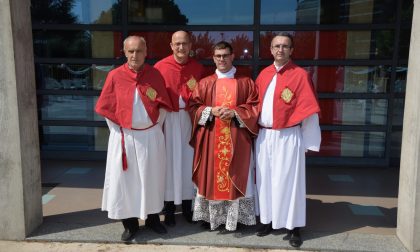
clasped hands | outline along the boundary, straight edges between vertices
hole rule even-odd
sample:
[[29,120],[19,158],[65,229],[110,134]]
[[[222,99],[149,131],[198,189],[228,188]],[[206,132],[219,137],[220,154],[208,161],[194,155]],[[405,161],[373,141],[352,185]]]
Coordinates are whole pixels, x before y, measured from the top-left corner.
[[222,120],[228,120],[232,119],[235,115],[235,111],[226,107],[218,106],[216,107],[212,107],[211,112],[213,116],[218,117]]

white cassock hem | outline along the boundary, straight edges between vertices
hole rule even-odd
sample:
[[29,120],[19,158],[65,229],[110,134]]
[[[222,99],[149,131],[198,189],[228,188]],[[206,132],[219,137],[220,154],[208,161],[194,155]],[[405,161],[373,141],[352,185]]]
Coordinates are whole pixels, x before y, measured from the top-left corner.
[[166,119],[164,125],[164,129],[166,149],[166,176],[165,201],[173,201],[177,205],[181,204],[183,200],[191,200],[194,196],[194,188],[192,180],[192,168],[194,149],[188,144],[191,136],[191,122],[189,114],[185,110],[181,110],[178,112],[167,112]]
[[259,201],[259,210],[261,223],[266,224],[272,222],[273,229],[301,227],[306,226],[306,195],[305,172],[305,152],[307,147],[318,151],[321,139],[317,113],[302,121],[302,126],[297,126],[280,130],[264,129],[260,129],[256,142],[256,172],[257,190]]
[[136,217],[145,220],[148,214],[158,213],[163,209],[164,195],[164,190],[166,163],[165,156],[162,156],[162,152],[165,148],[163,133],[159,124],[147,130],[134,130],[124,129],[125,146],[128,165],[128,169],[123,172],[122,165],[121,135],[119,126],[108,120],[107,121],[110,131],[107,160],[102,203],[102,211],[108,211],[109,219],[122,219]]

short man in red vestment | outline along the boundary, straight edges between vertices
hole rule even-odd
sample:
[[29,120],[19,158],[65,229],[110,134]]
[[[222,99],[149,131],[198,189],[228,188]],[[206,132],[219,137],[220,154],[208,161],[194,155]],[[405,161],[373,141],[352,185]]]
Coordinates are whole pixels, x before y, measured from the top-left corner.
[[193,92],[190,103],[190,112],[193,127],[191,144],[194,148],[193,181],[198,190],[194,203],[193,220],[202,221],[213,230],[222,224],[226,225],[223,232],[236,230],[238,224],[255,225],[253,164],[252,157],[252,144],[258,130],[257,124],[258,116],[258,94],[254,82],[248,77],[241,77],[236,75],[236,69],[232,64],[234,57],[232,46],[223,40],[215,45],[213,58],[217,68],[215,73],[201,80]]
[[191,93],[197,85],[203,74],[203,66],[194,59],[189,56],[192,44],[189,33],[182,31],[177,31],[172,35],[172,39],[170,44],[173,54],[157,62],[154,67],[159,70],[163,77],[173,106],[173,112],[167,113],[164,126],[164,130],[166,147],[166,169],[165,204],[164,210],[165,218],[164,223],[169,226],[175,226],[175,205],[180,205],[182,202],[182,214],[188,222],[192,222],[192,199],[194,196],[194,189],[192,181],[192,172],[193,148],[188,144],[191,136],[191,120],[187,110]]
[[264,236],[270,234],[273,229],[285,228],[289,230],[284,239],[289,240],[290,246],[299,247],[302,243],[299,228],[305,226],[306,220],[305,155],[306,150],[318,151],[321,140],[321,134],[318,117],[320,111],[310,75],[302,68],[294,64],[290,58],[293,52],[293,37],[287,33],[281,33],[273,38],[271,44],[271,52],[274,58],[274,63],[262,70],[256,81],[259,90],[260,110],[260,116],[259,120],[260,130],[256,142],[256,177],[260,211],[260,220],[263,225],[257,231],[257,236]]
[[127,63],[113,70],[109,73],[95,108],[96,112],[105,117],[110,131],[102,205],[102,211],[108,211],[108,218],[121,220],[125,229],[121,237],[123,241],[131,240],[139,228],[138,217],[146,221],[145,225],[160,234],[166,233],[166,229],[160,222],[158,214],[163,209],[165,166],[166,168],[165,158],[160,155],[165,152],[164,138],[161,126],[166,109],[171,110],[171,103],[165,87],[164,79],[156,69],[145,63],[147,52],[146,41],[142,37],[130,36],[124,40],[124,52],[127,59]]

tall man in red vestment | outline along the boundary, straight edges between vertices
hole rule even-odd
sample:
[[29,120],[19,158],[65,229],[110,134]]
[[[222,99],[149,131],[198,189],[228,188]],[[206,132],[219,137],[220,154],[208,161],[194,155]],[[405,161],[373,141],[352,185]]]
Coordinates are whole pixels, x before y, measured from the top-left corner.
[[256,142],[256,177],[260,211],[260,220],[263,225],[257,231],[258,236],[268,235],[274,229],[285,228],[289,230],[284,239],[289,240],[290,246],[299,247],[302,243],[299,228],[305,226],[306,222],[305,154],[306,150],[319,151],[321,136],[318,117],[320,111],[310,75],[302,68],[294,64],[290,58],[293,52],[293,37],[287,33],[281,33],[273,38],[271,44],[271,52],[274,58],[274,63],[261,71],[256,81],[259,91],[260,109],[261,113],[259,120],[260,130]]
[[189,144],[191,133],[191,120],[187,111],[192,90],[195,88],[202,76],[204,71],[202,65],[194,59],[189,57],[190,50],[192,45],[190,35],[184,31],[177,31],[172,35],[172,39],[170,44],[173,54],[161,60],[155,64],[155,68],[159,70],[165,80],[166,87],[170,97],[174,111],[167,113],[164,126],[164,131],[166,147],[166,161],[167,167],[166,171],[165,204],[164,210],[165,218],[164,222],[167,226],[175,226],[175,205],[180,205],[182,202],[182,211],[183,215],[188,222],[192,222],[192,201],[194,194],[194,189],[192,181],[192,171],[193,149]]
[[131,36],[124,40],[124,52],[127,59],[127,63],[111,71],[108,75],[95,109],[97,113],[105,117],[110,131],[102,205],[102,211],[108,211],[108,218],[122,220],[124,230],[120,240],[127,241],[132,239],[139,228],[138,217],[146,221],[145,225],[160,234],[166,233],[166,229],[160,222],[158,214],[163,207],[166,159],[160,155],[165,152],[164,138],[161,126],[165,112],[163,108],[171,110],[171,103],[165,87],[164,80],[158,71],[144,62],[147,52],[146,42],[143,37]]
[[193,181],[198,190],[194,203],[193,220],[202,221],[213,230],[224,224],[225,228],[222,232],[237,230],[237,222],[246,225],[255,225],[253,164],[252,157],[252,142],[258,131],[257,123],[258,117],[258,95],[256,86],[249,77],[241,77],[236,75],[236,69],[232,64],[234,57],[232,46],[223,40],[215,45],[213,58],[217,68],[215,73],[201,80],[193,92],[190,103],[190,113],[193,126],[191,144],[194,148]]

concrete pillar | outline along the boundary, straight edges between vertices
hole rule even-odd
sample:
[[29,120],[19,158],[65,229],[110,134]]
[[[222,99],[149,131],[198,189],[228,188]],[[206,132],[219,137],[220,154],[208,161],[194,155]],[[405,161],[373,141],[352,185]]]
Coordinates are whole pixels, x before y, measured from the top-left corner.
[[400,170],[397,225],[397,235],[409,251],[420,251],[420,241],[419,237],[420,231],[420,81],[420,22],[420,0],[414,0],[414,7],[411,36],[409,58],[405,105],[403,127],[402,148]]
[[36,93],[33,52],[31,24],[30,0],[0,0],[0,139],[0,240],[22,240],[31,232],[42,223],[42,213],[40,163]]

